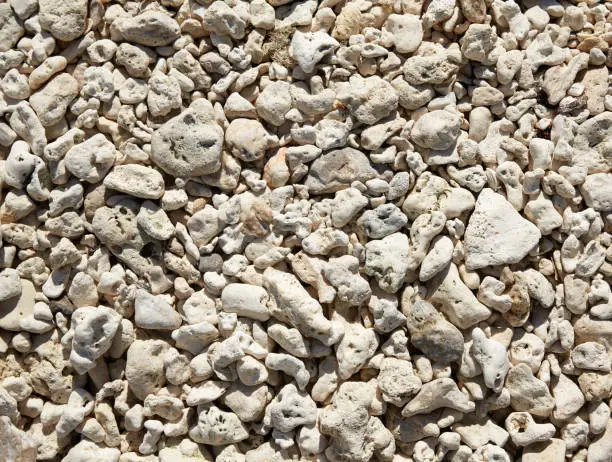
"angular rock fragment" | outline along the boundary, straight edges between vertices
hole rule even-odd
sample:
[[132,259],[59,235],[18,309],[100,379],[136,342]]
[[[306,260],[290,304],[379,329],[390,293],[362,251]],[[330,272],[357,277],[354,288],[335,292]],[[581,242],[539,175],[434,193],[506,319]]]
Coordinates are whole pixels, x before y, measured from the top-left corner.
[[520,216],[518,212],[500,195],[485,187],[481,192],[476,203],[476,207],[468,223],[465,234],[466,264],[470,269],[476,269],[491,266],[516,263],[525,257],[537,244],[542,235],[535,225]]

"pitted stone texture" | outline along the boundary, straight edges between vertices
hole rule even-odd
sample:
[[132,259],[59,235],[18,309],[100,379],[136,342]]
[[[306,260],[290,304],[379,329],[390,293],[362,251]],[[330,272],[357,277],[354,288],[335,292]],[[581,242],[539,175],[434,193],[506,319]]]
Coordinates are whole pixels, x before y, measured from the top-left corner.
[[98,307],[86,307],[77,309],[72,315],[72,319],[74,334],[70,359],[73,366],[78,373],[82,374],[95,366],[95,361],[107,351],[110,347],[121,320],[121,316],[111,308],[100,306]]
[[75,39],[83,35],[86,25],[86,21],[88,10],[88,4],[87,0],[39,0],[39,19],[42,29],[50,32],[53,36],[59,40],[67,42]]
[[245,426],[240,420],[236,414],[224,411],[215,406],[204,406],[199,412],[197,424],[189,432],[189,436],[193,441],[214,446],[219,446],[237,443],[247,438],[249,434]]
[[8,462],[35,462],[37,458],[37,445],[29,435],[13,425],[8,416],[0,416],[0,458]]
[[81,180],[91,183],[96,183],[101,181],[112,166],[116,157],[116,150],[114,145],[103,134],[99,133],[81,143],[75,145],[67,152],[64,160],[66,167],[73,175]]
[[153,134],[151,142],[151,158],[156,164],[167,173],[177,177],[189,178],[189,177],[214,173],[221,167],[221,153],[223,142],[223,130],[205,116],[192,109],[188,109],[167,122]]
[[125,376],[131,391],[138,399],[143,400],[151,393],[155,393],[165,384],[164,367],[164,357],[169,346],[167,343],[161,340],[135,340],[130,346],[127,352],[127,360],[125,368]]
[[339,46],[338,42],[323,31],[311,32],[304,33],[298,30],[294,34],[291,43],[290,53],[305,73],[312,73],[315,69],[316,65],[326,56],[332,53]]
[[147,46],[154,46],[152,47],[167,45],[179,37],[180,32],[178,23],[172,18],[166,14],[156,11],[146,11],[134,17],[120,17],[114,22],[112,27],[127,41]]
[[399,99],[398,95],[391,85],[377,76],[372,76],[364,79],[360,76],[352,76],[348,83],[343,83],[338,86],[337,98],[348,107],[354,117],[360,122],[368,125],[372,125],[390,114],[397,108]]
[[389,293],[395,293],[400,289],[404,282],[408,269],[409,242],[407,235],[400,233],[394,233],[380,240],[375,240],[371,241],[366,244],[366,250],[365,273],[376,278],[380,288]]

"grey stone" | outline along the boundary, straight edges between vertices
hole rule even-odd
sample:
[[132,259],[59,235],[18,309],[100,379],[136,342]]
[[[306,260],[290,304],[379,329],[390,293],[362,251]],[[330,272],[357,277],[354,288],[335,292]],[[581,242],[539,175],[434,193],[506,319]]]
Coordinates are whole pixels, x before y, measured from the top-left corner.
[[[8,3],[2,3],[0,6],[0,52],[5,52],[12,49],[24,32],[25,31],[16,17],[13,10]],[[42,0],[41,3],[49,2],[51,0]]]
[[410,302],[402,300],[403,310],[407,317],[407,326],[410,333],[410,338],[411,344],[420,350],[429,358],[443,364],[460,361],[464,348],[464,340],[460,331],[452,324],[444,319],[444,318],[429,302],[423,301],[418,301],[410,306]]
[[193,109],[187,109],[177,116],[169,120],[153,134],[151,142],[151,159],[167,173],[176,177],[190,178],[188,177],[215,173],[221,166],[221,154],[223,142],[223,130],[204,115]]
[[144,290],[141,289],[136,292],[134,303],[135,315],[134,319],[137,326],[144,329],[157,330],[173,330],[180,327],[182,320],[180,315],[165,301],[161,297],[152,295]]
[[172,42],[180,36],[180,31],[179,24],[172,18],[168,15],[158,11],[146,11],[134,17],[121,17],[114,21],[112,26],[126,41],[154,47],[166,45]]
[[88,9],[88,4],[87,0],[39,0],[39,19],[42,29],[48,31],[57,39],[68,42],[81,36],[85,32],[85,28]]
[[361,152],[353,148],[345,148],[343,149],[331,151],[317,158],[312,164],[308,175],[304,183],[312,194],[323,194],[332,193],[340,190],[347,186],[354,181],[359,181],[364,182],[376,176],[376,172],[372,167],[367,157]]

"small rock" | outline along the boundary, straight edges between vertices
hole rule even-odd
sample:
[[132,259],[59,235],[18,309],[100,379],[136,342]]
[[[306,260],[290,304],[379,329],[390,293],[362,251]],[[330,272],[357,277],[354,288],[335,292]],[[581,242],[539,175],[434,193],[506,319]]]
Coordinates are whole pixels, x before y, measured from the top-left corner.
[[584,199],[587,205],[597,211],[606,212],[612,211],[612,174],[608,173],[597,173],[587,176],[584,182],[580,187]]
[[304,72],[309,74],[314,72],[316,65],[326,56],[333,52],[340,44],[326,33],[322,31],[310,32],[304,33],[298,30],[294,34],[291,43],[290,53]]
[[125,368],[125,376],[131,391],[138,399],[143,401],[149,394],[155,393],[165,384],[164,367],[164,357],[169,345],[161,340],[135,340],[130,346],[127,352],[127,360]]
[[323,194],[337,191],[354,181],[359,181],[364,182],[374,177],[376,174],[366,156],[362,153],[352,148],[343,148],[345,149],[331,151],[321,156],[314,161],[305,182],[311,194]]
[[10,299],[21,296],[22,291],[21,282],[18,271],[10,268],[7,268],[0,272],[0,302],[4,302]]
[[[5,52],[12,49],[24,32],[23,28],[15,15],[14,11],[8,3],[4,3],[0,5],[0,52]],[[86,6],[86,0],[79,0],[82,4],[84,1]],[[52,0],[43,1],[43,3],[48,3]],[[56,0],[54,3],[59,3]]]
[[[481,192],[476,203],[476,207],[469,220],[465,234],[466,264],[469,269],[476,269],[488,266],[516,263],[525,257],[537,244],[542,234],[535,225],[521,217],[519,213],[500,195],[485,187]],[[512,238],[519,235],[523,237],[520,239]]]
[[42,29],[50,32],[53,36],[59,40],[67,42],[76,39],[82,35],[85,31],[88,8],[88,4],[87,0],[39,0],[39,19]]
[[402,304],[403,311],[407,313],[407,324],[412,345],[419,349],[428,357],[442,364],[447,364],[453,362],[458,362],[462,357],[464,349],[464,340],[460,331],[452,324],[444,319],[442,315],[429,303],[425,301],[418,301],[408,308],[410,302],[403,299]]
[[411,53],[415,51],[421,43],[423,36],[423,31],[421,21],[418,16],[410,14],[390,14],[383,26],[383,31],[387,32],[391,35],[395,49],[398,53]]
[[118,18],[113,22],[112,26],[126,41],[154,47],[167,45],[176,39],[180,36],[180,29],[178,23],[172,18],[166,14],[156,11],[150,10],[133,17],[122,17]]
[[550,393],[546,384],[534,376],[529,366],[521,363],[511,368],[507,376],[505,387],[510,390],[512,407],[517,411],[526,411],[536,416],[547,417],[551,412],[555,403],[553,398]]
[[3,441],[0,445],[0,453],[7,462],[34,462],[37,458],[37,445],[27,433],[19,429],[12,424],[8,416],[0,416],[0,441]]
[[[20,331],[20,319],[31,316],[34,310],[36,289],[33,283],[26,279],[21,279],[20,284],[19,296],[8,298],[0,302],[0,328],[11,331]],[[18,288],[13,288],[12,290],[5,292],[8,295],[18,292]],[[10,279],[15,279],[11,275],[13,270],[8,270]],[[6,276],[0,279],[5,280]]]
[[95,361],[105,353],[110,347],[121,320],[121,316],[113,310],[107,307],[101,306],[97,307],[87,307],[76,309],[72,315],[72,328],[74,331],[74,336],[72,342],[72,351],[70,355],[70,360],[74,368],[79,374],[83,374],[95,366]]
[[83,142],[72,147],[66,154],[64,159],[66,168],[76,177],[87,182],[92,183],[100,182],[113,165],[116,157],[116,151],[115,147],[103,134],[99,133]]
[[157,171],[151,168],[135,164],[128,164],[114,167],[112,171],[105,177],[103,183],[107,188],[116,190],[139,198],[150,199],[158,199],[164,194],[164,181],[162,175]]
[[221,152],[223,141],[223,130],[204,115],[199,113],[192,109],[187,109],[177,116],[169,120],[153,134],[151,141],[151,159],[165,172],[176,177],[187,178],[216,172],[221,166]]
[[32,107],[36,112],[42,125],[46,127],[55,125],[61,121],[65,115],[68,106],[78,94],[78,82],[69,74],[63,73],[52,79],[42,90],[33,94],[29,100]]
[[136,293],[134,304],[135,310],[135,322],[137,326],[144,329],[159,330],[173,330],[180,327],[182,320],[180,315],[167,303],[160,298],[152,295],[144,290],[140,289]]
[[438,150],[442,150],[450,148],[454,143],[458,136],[460,131],[460,119],[456,114],[443,110],[437,110],[425,114],[417,120],[411,132],[411,138],[418,144],[423,147]]

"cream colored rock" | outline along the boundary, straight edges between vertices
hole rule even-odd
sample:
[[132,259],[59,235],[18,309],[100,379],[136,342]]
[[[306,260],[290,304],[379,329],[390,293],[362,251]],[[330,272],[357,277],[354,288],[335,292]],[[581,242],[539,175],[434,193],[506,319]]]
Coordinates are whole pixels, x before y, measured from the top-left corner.
[[458,327],[464,329],[468,328],[479,322],[487,319],[491,314],[491,310],[481,303],[461,279],[457,268],[452,262],[447,268],[433,278],[428,284],[428,290],[432,303],[436,306],[447,316],[450,321]]
[[164,194],[164,181],[162,175],[156,170],[136,164],[128,164],[114,167],[104,179],[104,186],[133,196],[145,199],[158,199]]
[[197,425],[192,427],[189,432],[189,436],[193,441],[214,446],[233,444],[248,438],[248,432],[245,427],[239,419],[234,413],[223,411],[215,406],[205,406],[199,411]]
[[472,340],[471,353],[474,358],[480,365],[483,372],[484,381],[487,387],[492,389],[495,392],[499,393],[504,386],[505,378],[510,366],[507,355],[506,348],[500,343],[495,340],[487,338],[484,332],[478,328],[472,330]]
[[294,275],[271,268],[267,268],[264,273],[264,285],[276,302],[277,309],[282,309],[283,316],[305,336],[315,338],[319,340],[326,345],[337,343],[341,336],[341,332],[337,325],[325,318],[320,304],[307,293]]
[[[516,263],[526,256],[537,244],[541,236],[541,232],[533,224],[521,217],[503,197],[489,189],[484,189],[480,194],[474,212],[470,218],[465,234],[466,262],[468,268],[474,269],[503,264]],[[512,237],[521,235],[523,239],[516,239]]]
[[538,424],[534,421],[532,416],[527,412],[513,412],[505,419],[505,427],[509,434],[514,444],[518,446],[528,446],[534,443],[549,441],[554,435],[556,430],[554,425],[550,424]]
[[450,408],[465,413],[473,412],[475,408],[475,404],[467,398],[464,394],[460,392],[453,380],[449,378],[440,378],[424,384],[418,394],[403,408],[402,413],[403,417],[409,417],[416,414],[426,414],[440,408]]
[[34,462],[37,457],[37,445],[27,434],[13,425],[7,415],[0,417],[0,455],[5,461],[24,462]]
[[109,349],[119,326],[121,317],[117,312],[107,307],[101,306],[99,307],[90,307],[80,308],[75,311],[72,316],[72,329],[74,330],[70,360],[76,371],[82,374],[95,366],[95,361]]
[[506,383],[506,387],[510,390],[512,407],[518,411],[526,411],[534,415],[544,417],[549,416],[554,406],[554,400],[550,393],[546,384],[534,376],[527,365],[521,363],[511,368],[507,376]]
[[543,462],[555,462],[564,460],[566,448],[566,445],[564,441],[560,439],[551,439],[549,442],[539,443],[533,445],[527,448],[526,449],[523,455],[523,459],[526,462],[534,462],[538,461]]

